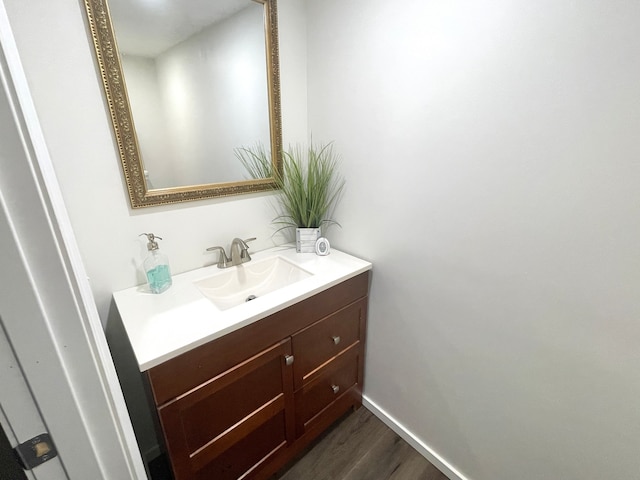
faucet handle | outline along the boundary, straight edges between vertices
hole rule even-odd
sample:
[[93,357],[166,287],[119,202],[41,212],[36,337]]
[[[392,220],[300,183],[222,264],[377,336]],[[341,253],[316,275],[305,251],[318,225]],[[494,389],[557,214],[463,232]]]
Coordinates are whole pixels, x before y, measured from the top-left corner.
[[250,261],[251,259],[250,255],[249,255],[248,251],[249,245],[248,247],[248,242],[255,241],[257,237],[251,237],[253,238],[244,239],[243,242],[244,244],[240,254],[241,258],[242,259],[246,259],[246,261]]
[[249,242],[255,241],[258,238],[254,237],[251,237],[253,238],[244,239],[243,241],[245,245],[246,248],[249,248],[247,244]]
[[229,265],[230,260],[227,256],[225,251],[223,247],[219,246],[214,246],[206,249],[206,251],[213,251],[218,250],[220,251],[219,260],[217,264],[218,268],[225,268]]

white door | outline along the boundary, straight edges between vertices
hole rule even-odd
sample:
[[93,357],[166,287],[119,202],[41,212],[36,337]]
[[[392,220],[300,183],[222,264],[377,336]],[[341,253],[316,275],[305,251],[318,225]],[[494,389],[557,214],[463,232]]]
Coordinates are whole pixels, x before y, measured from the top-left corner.
[[[12,449],[18,445],[36,436],[47,432],[46,427],[32,396],[19,364],[2,326],[2,318],[0,314],[0,423]],[[27,471],[24,478],[40,480],[64,480],[68,478],[64,470],[60,457],[54,457],[31,470]],[[0,478],[14,478],[21,480],[19,473],[21,469],[16,460],[14,465],[0,465]]]
[[3,413],[0,420],[12,446],[48,431],[56,445],[59,457],[37,467],[30,473],[32,479],[111,480],[141,480],[147,478],[93,298],[31,98],[4,6],[4,0],[0,1],[0,332],[0,405]]

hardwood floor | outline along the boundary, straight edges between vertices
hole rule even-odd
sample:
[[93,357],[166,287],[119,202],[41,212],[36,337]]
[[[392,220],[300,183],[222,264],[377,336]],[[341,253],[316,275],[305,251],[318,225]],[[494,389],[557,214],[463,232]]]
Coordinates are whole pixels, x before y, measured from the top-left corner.
[[272,478],[272,480],[448,480],[445,476],[370,412],[363,407],[344,418],[327,432],[295,463]]
[[[346,416],[332,427],[317,441],[311,446],[299,460],[274,476],[270,480],[448,480],[445,476],[370,412],[364,407]],[[150,479],[155,480],[168,480],[172,478],[169,467],[164,456],[160,456],[150,464]]]

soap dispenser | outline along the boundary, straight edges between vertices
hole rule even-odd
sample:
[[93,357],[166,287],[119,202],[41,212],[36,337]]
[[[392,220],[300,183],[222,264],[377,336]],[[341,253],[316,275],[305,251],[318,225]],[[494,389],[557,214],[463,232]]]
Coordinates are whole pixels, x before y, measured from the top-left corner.
[[147,235],[148,240],[147,247],[149,253],[143,263],[144,268],[150,289],[152,293],[157,294],[161,293],[168,289],[172,284],[170,269],[167,256],[159,251],[157,240],[162,240],[162,238],[157,236],[152,233],[144,233],[139,236]]

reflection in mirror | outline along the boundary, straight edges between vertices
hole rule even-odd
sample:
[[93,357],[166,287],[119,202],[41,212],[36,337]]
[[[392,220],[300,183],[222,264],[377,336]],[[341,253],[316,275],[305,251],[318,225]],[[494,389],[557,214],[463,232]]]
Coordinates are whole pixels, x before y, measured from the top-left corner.
[[234,155],[235,148],[260,144],[270,145],[275,168],[279,168],[281,137],[277,43],[277,17],[275,0],[220,0],[205,2],[194,0],[166,0],[158,3],[136,0],[109,0],[108,8],[105,0],[85,0],[123,166],[132,206],[137,207],[263,190],[274,188],[272,179],[245,180],[245,171]]
[[263,6],[251,0],[232,0],[226,9],[223,1],[200,3],[200,12],[188,12],[192,3],[181,1],[174,11],[155,5],[153,10],[144,13],[144,22],[134,22],[130,7],[133,0],[110,0],[111,15],[121,57],[142,159],[148,178],[156,189],[185,185],[234,181],[242,178],[241,165],[234,159],[233,148],[243,145],[256,143],[269,144],[269,123]]

